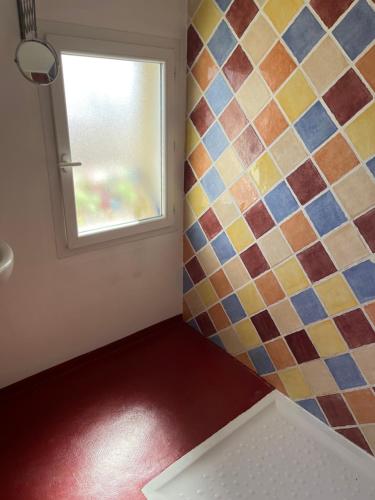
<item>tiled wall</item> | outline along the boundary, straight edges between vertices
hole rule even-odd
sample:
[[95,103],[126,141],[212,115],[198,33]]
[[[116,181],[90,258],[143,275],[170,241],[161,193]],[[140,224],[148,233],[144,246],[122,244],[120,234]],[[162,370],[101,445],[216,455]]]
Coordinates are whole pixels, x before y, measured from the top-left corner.
[[184,317],[196,328],[260,374],[308,410],[369,451],[375,452],[375,265],[372,254],[375,250],[375,45],[375,5],[369,0],[203,0],[191,2],[192,22],[188,30],[188,101],[184,260]]

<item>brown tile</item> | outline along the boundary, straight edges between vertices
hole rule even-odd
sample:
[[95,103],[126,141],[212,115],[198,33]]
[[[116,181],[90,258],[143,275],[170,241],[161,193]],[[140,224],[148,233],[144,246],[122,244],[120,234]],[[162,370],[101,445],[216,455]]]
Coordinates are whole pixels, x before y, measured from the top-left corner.
[[284,293],[280,286],[280,285],[272,271],[269,271],[260,277],[255,280],[255,283],[266,304],[269,305],[273,304],[279,301],[285,297]]
[[194,170],[195,174],[198,178],[202,177],[205,172],[207,171],[211,164],[211,160],[203,144],[199,143],[197,147],[193,150],[188,159],[190,164]]
[[372,252],[375,252],[375,208],[374,208],[356,219],[354,222],[363,237],[370,248]]
[[266,344],[265,345],[267,351],[275,367],[279,370],[290,367],[295,365],[296,363],[285,342],[283,338],[279,338]]
[[325,183],[311,159],[309,159],[287,177],[287,181],[296,195],[301,204],[305,204],[313,198],[327,187]]
[[311,0],[310,3],[313,8],[317,13],[329,29],[336,21],[348,8],[352,4],[354,0]]
[[287,392],[282,381],[277,373],[271,373],[273,374],[263,375],[262,378],[264,379],[276,389],[283,393],[285,395],[287,395]]
[[356,310],[348,312],[334,318],[335,323],[350,348],[352,349],[368,344],[375,343],[375,332],[363,313],[361,309],[356,309]]
[[183,237],[183,258],[184,262],[186,262],[191,259],[194,255],[194,251],[190,243],[185,235]]
[[257,159],[261,154],[264,150],[264,147],[256,133],[253,128],[249,125],[235,142],[234,145],[238,155],[244,166],[247,167]]
[[280,334],[275,324],[268,311],[263,311],[255,315],[250,318],[256,329],[263,342],[267,341],[280,336]]
[[240,38],[248,26],[254,18],[258,11],[258,7],[253,0],[234,0],[226,16],[230,24],[237,35]]
[[202,312],[204,313],[199,314],[195,319],[201,332],[204,336],[209,336],[217,332],[207,312]]
[[210,83],[214,78],[217,72],[218,72],[218,68],[213,59],[209,53],[207,49],[204,49],[192,68],[192,73],[202,90],[205,91]]
[[320,242],[315,243],[315,244],[299,253],[297,257],[302,265],[311,282],[319,281],[321,279],[335,272],[336,272],[336,268],[328,254],[323,246]]
[[203,44],[198,34],[192,25],[190,25],[187,32],[187,63],[189,67],[192,65],[201,49]]
[[342,135],[339,133],[320,149],[314,156],[314,158],[329,182],[332,183],[336,181],[352,169],[359,163],[356,156]]
[[374,391],[368,388],[369,389],[362,389],[346,392],[344,393],[344,397],[352,412],[360,424],[367,424],[375,422],[375,396]]
[[198,283],[200,281],[205,278],[205,274],[197,258],[197,257],[194,256],[189,262],[187,262],[185,266],[190,276],[194,283]]
[[357,67],[365,79],[375,92],[375,45],[373,45],[359,60],[356,64]]
[[191,119],[194,125],[200,134],[203,135],[214,121],[214,116],[209,107],[203,96],[194,109],[190,116]]
[[223,127],[228,137],[231,141],[239,134],[248,123],[246,116],[243,112],[236,99],[233,99],[222,114],[219,120]]
[[337,432],[345,437],[361,448],[365,451],[371,454],[372,454],[371,450],[363,435],[361,431],[358,427],[349,427],[351,428],[337,429],[336,430]]
[[253,69],[253,68],[246,54],[243,50],[239,44],[223,67],[223,71],[234,91],[238,91],[241,86]]
[[187,193],[196,182],[196,178],[193,171],[191,167],[187,161],[185,161],[184,168],[184,192]]
[[214,238],[222,229],[222,227],[212,208],[209,208],[199,219],[200,224],[208,239],[210,240]]
[[285,339],[298,363],[302,363],[320,358],[313,344],[304,329],[286,336]]
[[186,322],[190,320],[192,316],[192,314],[188,306],[185,301],[184,299],[183,302],[183,310],[182,314],[183,316],[183,320],[186,321]]
[[311,225],[305,216],[302,211],[298,212],[285,222],[281,224],[280,228],[292,248],[295,252],[303,248],[311,243],[317,239],[316,235],[313,230]]
[[209,315],[215,326],[217,331],[219,331],[230,326],[230,322],[221,304],[219,303],[217,304],[216,304],[208,310]]
[[329,395],[321,396],[317,398],[319,403],[323,410],[327,419],[331,426],[335,427],[339,426],[354,425],[355,423],[354,419],[347,406],[341,394],[333,394]]
[[255,368],[249,357],[247,353],[242,353],[240,354],[235,356],[236,359],[253,371],[256,372]]
[[280,86],[295,69],[296,65],[287,51],[281,43],[282,42],[277,42],[270,52],[260,65],[260,69],[264,78],[268,84],[272,91],[276,91]]
[[246,221],[250,227],[254,234],[256,238],[260,237],[271,229],[275,224],[266,207],[263,201],[259,201],[247,211],[244,215]]
[[216,272],[210,277],[210,280],[218,295],[221,298],[227,295],[233,291],[233,289],[228,280],[223,270],[221,269]]
[[275,101],[272,100],[263,110],[254,121],[256,127],[259,133],[266,144],[268,146],[274,142],[279,136],[288,126],[288,124],[281,112]]
[[268,269],[269,269],[269,266],[257,244],[254,244],[240,254],[240,256],[243,262],[251,277],[254,278],[256,277]]
[[252,205],[259,197],[257,192],[255,188],[247,176],[243,176],[229,189],[236,202],[241,212],[245,211],[248,207]]

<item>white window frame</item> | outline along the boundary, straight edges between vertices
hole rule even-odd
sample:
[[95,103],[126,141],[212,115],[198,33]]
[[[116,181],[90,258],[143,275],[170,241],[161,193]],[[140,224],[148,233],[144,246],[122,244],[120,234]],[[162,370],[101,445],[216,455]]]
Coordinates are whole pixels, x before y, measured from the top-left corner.
[[60,200],[57,209],[63,212],[54,216],[56,220],[65,227],[60,228],[60,236],[56,239],[61,242],[61,230],[64,234],[65,248],[60,254],[67,255],[72,251],[89,247],[95,248],[104,243],[113,243],[143,238],[164,233],[176,229],[176,164],[174,126],[176,119],[175,84],[176,78],[176,51],[175,47],[156,46],[152,37],[140,36],[135,42],[126,40],[106,40],[88,37],[49,34],[45,37],[55,48],[61,61],[61,52],[70,52],[80,54],[87,54],[163,63],[163,91],[162,148],[163,152],[162,167],[162,178],[163,216],[116,227],[100,232],[85,234],[79,237],[76,216],[74,194],[72,166],[61,170],[60,164],[63,154],[66,162],[74,162],[80,160],[70,156],[70,149],[67,118],[63,80],[61,72],[56,82],[50,87],[54,122],[56,152],[53,178],[58,171],[60,194]]

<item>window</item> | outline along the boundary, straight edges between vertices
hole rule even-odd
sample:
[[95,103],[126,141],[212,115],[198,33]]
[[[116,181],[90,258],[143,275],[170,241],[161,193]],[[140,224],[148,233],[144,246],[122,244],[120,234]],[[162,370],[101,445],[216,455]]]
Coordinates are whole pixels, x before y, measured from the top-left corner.
[[75,248],[116,238],[138,235],[167,228],[174,223],[173,154],[173,137],[170,126],[173,94],[174,70],[173,52],[169,49],[55,36],[49,38],[59,54],[61,67],[61,76],[51,88],[63,202],[65,229],[68,247]]

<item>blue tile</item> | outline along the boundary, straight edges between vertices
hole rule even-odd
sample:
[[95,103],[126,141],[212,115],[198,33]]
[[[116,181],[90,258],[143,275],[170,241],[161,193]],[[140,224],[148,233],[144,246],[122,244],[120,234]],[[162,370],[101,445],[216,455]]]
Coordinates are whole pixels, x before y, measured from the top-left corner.
[[221,9],[223,11],[225,11],[228,7],[232,0],[215,0],[217,4]]
[[324,34],[324,30],[306,6],[298,16],[282,37],[299,62],[301,62],[317,43]]
[[215,123],[208,131],[204,137],[203,141],[213,161],[215,161],[219,158],[226,148],[228,144],[228,141],[224,133],[218,123]]
[[201,179],[201,183],[210,201],[213,202],[220,194],[224,192],[225,186],[220,176],[215,167],[212,167]]
[[331,136],[337,129],[335,125],[319,101],[318,101],[296,122],[295,127],[298,133],[309,151],[312,152]]
[[304,208],[314,225],[320,236],[324,235],[345,222],[347,218],[330,191],[329,190]]
[[360,0],[356,6],[352,9],[347,14],[337,27],[333,30],[333,34],[348,55],[353,60],[374,40],[375,34],[375,11],[371,8],[366,0]]
[[205,95],[205,96],[211,107],[216,115],[220,114],[224,109],[231,99],[233,95],[232,92],[221,74],[219,73],[210,86]]
[[195,222],[186,232],[187,236],[189,239],[195,251],[199,251],[207,242],[207,240],[198,222]]
[[314,290],[308,289],[292,297],[291,296],[291,300],[298,314],[305,325],[321,320],[327,317],[327,315]]
[[208,44],[208,46],[214,57],[219,65],[222,66],[224,62],[232,51],[237,43],[235,38],[232,32],[225,21],[223,20],[219,25]]
[[193,286],[193,284],[188,274],[184,268],[183,270],[183,293],[185,293],[189,291]]
[[275,370],[274,366],[268,354],[263,346],[261,346],[248,351],[250,358],[253,363],[256,370],[259,375],[268,374],[266,373],[274,372]]
[[219,347],[225,350],[225,347],[219,335],[216,334],[210,337],[209,338],[210,342],[211,341]]
[[223,264],[232,257],[236,254],[236,253],[227,236],[225,232],[223,232],[213,240],[211,242],[213,248],[221,264]]
[[327,424],[327,421],[323,413],[316,400],[314,399],[306,399],[297,402],[298,404],[299,405],[314,416],[321,420],[323,423]]
[[195,330],[199,332],[200,334],[201,332],[197,323],[195,319],[194,318],[190,320],[186,323],[190,326]]
[[294,212],[299,208],[298,204],[287,184],[283,181],[277,186],[269,193],[265,197],[265,201],[268,207],[275,219],[278,223]]
[[233,294],[222,300],[222,304],[226,312],[232,323],[235,323],[246,317],[246,313],[243,308],[236,294]]
[[367,162],[367,166],[374,177],[375,177],[375,157],[373,158]]
[[351,354],[344,354],[338,356],[327,359],[325,361],[329,369],[340,389],[342,390],[360,386],[367,385],[361,374],[356,364],[350,355]]
[[344,275],[360,303],[363,303],[375,299],[375,264],[369,260],[356,265],[345,271],[344,270]]

